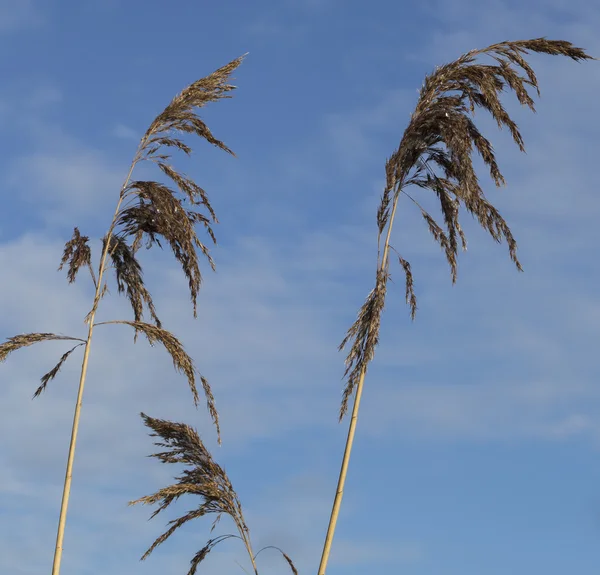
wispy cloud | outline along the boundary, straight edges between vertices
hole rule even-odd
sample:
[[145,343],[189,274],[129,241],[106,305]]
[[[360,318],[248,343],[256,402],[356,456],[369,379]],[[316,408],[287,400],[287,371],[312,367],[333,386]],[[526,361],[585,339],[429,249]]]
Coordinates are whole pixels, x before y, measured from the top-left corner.
[[119,170],[105,159],[101,153],[91,149],[81,149],[77,152],[49,150],[22,156],[14,162],[11,169],[7,175],[6,184],[15,191],[23,187],[23,174],[27,174],[27,182],[30,192],[24,199],[29,203],[34,202],[39,208],[45,224],[55,226],[66,226],[72,223],[74,214],[80,216],[87,216],[107,206],[108,193],[118,189],[123,177],[123,169]]
[[114,126],[111,133],[116,137],[121,139],[132,140],[139,140],[140,136],[138,132],[131,128],[125,125],[119,123]]

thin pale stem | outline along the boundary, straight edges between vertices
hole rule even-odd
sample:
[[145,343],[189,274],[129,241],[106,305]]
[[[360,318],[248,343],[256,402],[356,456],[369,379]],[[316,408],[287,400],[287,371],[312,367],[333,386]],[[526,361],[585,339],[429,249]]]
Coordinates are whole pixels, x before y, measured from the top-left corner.
[[345,449],[341,469],[339,476],[336,494],[331,514],[324,546],[318,573],[320,575],[325,575],[338,516],[342,501],[346,477],[357,424],[358,414],[362,393],[365,374],[364,369],[361,373],[357,386]]
[[[350,423],[335,497],[330,518],[319,568],[318,575],[325,575],[337,522],[342,501],[349,462],[354,440],[361,398],[364,385],[367,364],[365,364],[362,370],[357,384]],[[393,223],[400,192],[398,191],[395,195],[386,237],[382,258],[379,269],[385,269],[387,265],[388,257],[390,246],[390,240]]]
[[[250,560],[252,564],[255,575],[258,575],[258,572],[252,547],[247,529],[244,524],[243,519],[237,518],[235,522],[238,528],[238,531],[243,542],[247,550]],[[241,509],[238,507],[239,514],[241,518]]]
[[94,320],[100,299],[103,275],[106,268],[106,263],[110,242],[124,195],[123,193],[129,182],[134,168],[139,158],[139,151],[142,147],[143,141],[135,156],[122,189],[109,231],[106,240],[102,255],[93,306],[88,318],[89,325],[84,356],[82,364],[77,399],[74,415],[64,485],[63,490],[52,571],[52,575],[59,575],[62,557],[64,533],[72,480],[72,473],[76,443],[77,439],[82,401],[94,324]]
[[249,555],[253,568],[255,575],[258,575],[257,564],[256,566],[255,558],[251,545],[251,544],[247,536],[244,536],[243,539]]

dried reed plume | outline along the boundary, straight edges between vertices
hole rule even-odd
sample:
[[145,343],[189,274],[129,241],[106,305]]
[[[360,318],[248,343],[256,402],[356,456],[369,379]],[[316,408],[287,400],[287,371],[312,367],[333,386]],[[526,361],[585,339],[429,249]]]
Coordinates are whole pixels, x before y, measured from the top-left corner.
[[[216,514],[211,530],[212,532],[223,514],[228,515],[236,525],[239,535],[229,534],[211,538],[192,558],[188,575],[194,575],[200,563],[216,545],[230,538],[241,539],[246,549],[255,574],[259,575],[255,559],[259,552],[255,555],[252,550],[249,531],[244,519],[240,501],[225,471],[216,463],[198,435],[197,431],[185,424],[152,418],[142,413],[144,424],[155,432],[149,436],[162,438],[163,441],[155,442],[156,446],[165,447],[169,450],[150,455],[165,463],[180,463],[191,467],[184,470],[181,476],[175,478],[177,483],[160,489],[155,493],[130,502],[129,504],[160,504],[152,514],[151,519],[184,494],[197,495],[203,500],[197,508],[174,520],[169,521],[170,528],[159,536],[140,559],[145,560],[159,545],[165,541],[181,526],[191,520],[210,514]],[[294,575],[298,573],[290,557],[278,548],[269,546],[280,551]]]
[[[361,308],[355,321],[340,346],[340,350],[350,343],[345,372],[346,382],[340,412],[340,421],[346,412],[349,400],[356,388],[353,410],[337,489],[318,573],[324,575],[341,502],[366,371],[377,346],[389,272],[390,237],[399,197],[402,192],[419,208],[434,238],[444,251],[451,270],[452,281],[456,282],[457,268],[458,238],[466,251],[466,241],[458,218],[461,202],[496,242],[507,241],[510,256],[518,270],[522,269],[516,254],[517,244],[508,226],[496,208],[485,198],[472,163],[473,148],[478,151],[497,187],[506,184],[497,164],[492,145],[479,131],[470,116],[478,107],[488,111],[500,127],[506,126],[520,150],[524,151],[523,140],[517,126],[500,102],[499,95],[506,88],[514,92],[520,104],[534,110],[534,102],[527,90],[528,85],[539,93],[537,78],[523,56],[531,52],[566,56],[576,61],[593,59],[582,50],[565,41],[555,41],[539,38],[533,40],[497,43],[481,50],[472,50],[453,62],[438,68],[424,80],[417,104],[397,150],[386,162],[386,184],[377,214],[378,234],[378,262],[375,286]],[[445,229],[405,190],[411,185],[431,191],[437,196],[444,219]],[[406,280],[406,298],[413,320],[417,309],[410,264],[399,255]],[[476,56],[490,55],[496,65],[474,64]],[[381,251],[381,240],[385,233],[385,243]]]
[[[174,169],[169,162],[171,149],[180,150],[189,156],[193,150],[180,138],[180,134],[195,134],[228,153],[234,154],[224,143],[215,138],[195,110],[225,97],[236,87],[226,83],[231,74],[241,63],[243,56],[187,87],[155,118],[141,140],[120,193],[112,221],[106,234],[102,239],[102,251],[96,276],[93,269],[89,239],[76,228],[71,239],[66,243],[59,270],[66,265],[68,282],[73,283],[82,266],[89,270],[95,292],[92,308],[85,318],[88,328],[87,339],[82,339],[46,333],[34,333],[15,336],[0,345],[0,362],[12,351],[41,341],[65,339],[82,342],[64,354],[53,369],[43,376],[34,397],[38,396],[76,348],[85,345],[71,437],[57,536],[52,575],[59,575],[64,531],[71,483],[73,462],[83,393],[94,326],[108,324],[123,324],[131,326],[135,331],[134,340],[141,331],[151,344],[159,341],[171,356],[175,367],[186,375],[196,406],[199,400],[196,384],[196,368],[180,342],[173,334],[163,329],[150,294],[144,285],[142,268],[135,256],[145,238],[147,250],[155,243],[162,248],[159,237],[169,244],[188,281],[194,316],[197,317],[197,297],[202,280],[197,250],[201,251],[214,270],[214,263],[207,248],[197,236],[194,225],[201,223],[215,244],[215,238],[211,225],[218,221],[205,191],[192,180]],[[119,293],[125,293],[132,307],[134,321],[117,320],[93,323],[100,302],[108,290],[104,276],[108,266],[114,269]],[[133,170],[140,161],[154,162],[166,177],[173,182],[175,188],[153,181],[131,181]],[[200,375],[209,411],[220,437],[218,415],[208,381]],[[143,322],[144,307],[154,323]],[[197,212],[197,208],[204,208],[208,215]]]

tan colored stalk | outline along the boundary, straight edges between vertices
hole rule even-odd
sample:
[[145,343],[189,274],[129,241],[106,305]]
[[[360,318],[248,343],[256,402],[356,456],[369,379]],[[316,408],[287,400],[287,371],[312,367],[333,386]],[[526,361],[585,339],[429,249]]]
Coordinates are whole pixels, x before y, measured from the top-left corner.
[[255,575],[259,575],[252,547],[247,533],[243,532],[242,537],[242,541],[243,541],[253,568]]
[[[325,575],[338,517],[342,501],[347,473],[356,429],[359,410],[366,372],[366,364],[361,370],[360,376],[357,385],[345,448],[334,501],[327,531],[323,550],[318,572],[318,575]],[[400,194],[397,194],[394,200],[380,267],[381,270],[385,269],[387,265],[390,237],[398,200]]]
[[100,264],[93,307],[86,319],[88,323],[88,331],[81,371],[76,404],[74,414],[62,498],[52,570],[52,575],[59,575],[62,556],[64,533],[69,500],[72,480],[72,472],[84,389],[87,371],[88,361],[94,325],[95,316],[101,295],[101,289],[111,237],[118,217],[120,207],[134,168],[139,158],[139,154],[143,144],[140,144],[130,168],[128,175],[122,188],[119,199],[107,237]]
[[[519,271],[523,271],[516,255],[517,245],[508,226],[498,211],[485,197],[472,163],[472,151],[476,150],[488,168],[491,177],[498,187],[505,183],[497,164],[492,145],[479,131],[471,117],[477,107],[487,110],[501,127],[507,127],[520,150],[525,150],[517,124],[509,116],[498,97],[506,89],[513,90],[520,104],[534,110],[533,100],[526,89],[531,86],[539,92],[536,76],[522,55],[532,52],[566,56],[576,61],[592,59],[585,51],[568,42],[537,39],[498,43],[483,49],[470,51],[454,62],[441,66],[425,78],[416,107],[396,151],[386,162],[386,184],[377,216],[379,249],[383,232],[388,228],[382,255],[378,248],[377,283],[361,308],[357,318],[340,346],[340,350],[351,340],[352,344],[346,360],[346,383],[340,413],[340,421],[345,414],[350,397],[355,393],[353,409],[336,492],[323,549],[318,575],[325,575],[342,499],[354,439],[366,372],[378,342],[381,317],[385,302],[389,263],[390,237],[399,197],[402,192],[418,207],[434,238],[445,252],[454,283],[457,273],[458,238],[466,251],[466,240],[458,219],[461,204],[497,242],[506,239],[510,256]],[[428,190],[437,196],[444,219],[445,229],[404,189],[412,185],[418,190]],[[406,277],[406,299],[410,306],[413,319],[416,311],[416,301],[410,264],[398,255]],[[474,64],[476,57],[485,54],[491,56],[496,65]]]
[[[59,575],[63,550],[64,533],[72,481],[73,467],[85,384],[94,327],[103,324],[118,324],[132,326],[135,331],[134,343],[139,332],[144,334],[151,345],[158,341],[171,356],[175,369],[186,376],[196,407],[200,401],[195,379],[198,374],[206,397],[208,410],[215,425],[219,444],[220,438],[218,415],[209,383],[197,370],[192,360],[177,337],[162,327],[150,293],[144,285],[142,268],[135,256],[145,237],[147,250],[155,243],[161,245],[158,237],[168,242],[188,281],[194,316],[197,317],[197,297],[202,279],[198,259],[198,251],[204,255],[214,270],[214,263],[207,248],[198,238],[195,226],[201,222],[210,238],[216,243],[211,223],[218,222],[205,191],[192,180],[171,166],[169,150],[179,150],[190,156],[192,148],[177,136],[181,134],[195,134],[228,153],[234,153],[214,136],[195,111],[208,103],[231,97],[229,93],[236,87],[226,83],[231,73],[242,62],[243,56],[188,86],[155,118],[141,140],[122,188],[109,230],[104,237],[97,278],[93,270],[88,236],[83,236],[76,227],[70,240],[66,243],[59,270],[67,265],[68,282],[72,284],[81,268],[87,267],[95,287],[94,305],[84,320],[88,325],[87,339],[47,333],[29,333],[11,337],[0,345],[0,363],[15,350],[43,341],[68,340],[79,342],[63,355],[55,366],[41,378],[41,384],[33,395],[39,396],[75,349],[85,345],[70,440],[52,570],[52,575]],[[134,321],[117,320],[95,323],[97,309],[107,290],[106,272],[111,265],[114,269],[119,293],[126,293],[133,311]],[[156,164],[163,174],[176,185],[178,192],[165,184],[154,181],[131,181],[133,170],[139,161],[150,161]],[[143,322],[145,308],[150,312],[153,323]],[[207,209],[209,217],[196,210],[200,207]]]

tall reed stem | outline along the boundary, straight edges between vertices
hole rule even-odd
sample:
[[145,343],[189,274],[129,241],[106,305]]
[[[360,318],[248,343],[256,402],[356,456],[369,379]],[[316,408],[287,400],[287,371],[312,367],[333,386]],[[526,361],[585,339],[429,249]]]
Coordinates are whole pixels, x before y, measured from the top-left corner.
[[[534,102],[528,92],[528,86],[539,92],[536,76],[523,56],[531,52],[566,56],[576,61],[594,59],[583,50],[566,41],[538,39],[496,43],[483,49],[470,51],[455,61],[440,67],[426,77],[419,94],[419,99],[397,150],[386,162],[386,185],[377,217],[378,227],[378,248],[383,232],[388,229],[381,259],[378,250],[377,282],[339,348],[354,340],[346,361],[347,382],[340,417],[344,417],[349,399],[356,386],[353,410],[335,497],[327,532],[318,575],[325,574],[343,493],[354,438],[365,375],[378,341],[381,314],[385,300],[391,232],[400,193],[409,185],[433,192],[439,201],[444,220],[446,232],[414,198],[406,194],[418,207],[434,238],[444,251],[451,270],[452,282],[456,282],[457,270],[458,237],[466,251],[466,239],[458,219],[461,203],[497,243],[506,240],[510,256],[518,270],[523,271],[516,254],[517,244],[508,225],[497,210],[485,197],[473,165],[472,154],[475,149],[484,162],[497,187],[506,184],[497,164],[492,145],[478,130],[472,119],[476,107],[488,111],[500,127],[506,126],[520,150],[525,151],[523,140],[516,123],[512,120],[499,100],[499,95],[508,88],[514,92],[520,104],[535,111]],[[398,254],[406,276],[406,297],[413,319],[417,307],[410,264]],[[495,66],[475,64],[476,57],[486,54],[495,59]],[[392,210],[388,213],[391,191],[393,195]]]
[[95,316],[101,297],[102,281],[106,266],[106,261],[110,244],[110,239],[116,223],[120,207],[124,197],[124,191],[128,185],[134,168],[138,160],[143,141],[142,141],[135,156],[124,184],[121,191],[119,199],[106,240],[99,269],[95,295],[92,309],[86,319],[88,323],[88,331],[81,371],[77,398],[73,420],[68,457],[63,490],[52,571],[52,575],[59,575],[60,571],[63,547],[64,533],[72,480],[72,473],[84,389],[86,377]]
[[[318,575],[325,575],[340,508],[341,506],[349,462],[353,445],[364,382],[368,361],[361,371],[356,390],[346,443],[334,501],[328,527],[321,559],[318,572]],[[399,186],[395,195],[389,223],[382,258],[378,270],[382,270],[386,269],[388,262],[389,247],[392,228],[401,187]]]
[[[186,375],[196,407],[199,399],[196,383],[196,374],[200,376],[207,402],[207,407],[215,426],[220,444],[218,415],[209,383],[196,369],[192,360],[176,337],[162,328],[150,294],[143,283],[142,269],[135,256],[143,237],[147,236],[146,249],[155,244],[161,245],[156,236],[162,236],[170,245],[188,281],[194,314],[197,318],[197,295],[202,279],[198,262],[198,249],[206,256],[213,271],[215,266],[208,249],[198,238],[194,226],[202,222],[211,239],[217,243],[210,222],[218,222],[205,191],[190,178],[176,171],[168,162],[172,155],[164,151],[175,148],[190,156],[192,148],[179,138],[177,134],[195,134],[217,147],[233,155],[232,151],[214,136],[195,111],[208,103],[231,97],[228,93],[236,87],[225,83],[241,62],[243,55],[190,85],[173,98],[169,104],[152,122],[141,140],[120,193],[111,224],[104,238],[97,279],[92,266],[89,237],[81,235],[77,227],[65,247],[59,270],[66,264],[69,283],[74,282],[82,265],[88,268],[95,287],[93,306],[83,321],[88,324],[87,339],[47,333],[28,333],[11,337],[0,345],[0,363],[15,350],[40,342],[54,340],[67,340],[80,342],[62,356],[54,368],[43,376],[34,396],[39,396],[58,372],[65,361],[76,348],[85,345],[70,440],[52,570],[52,575],[60,575],[64,533],[72,480],[73,466],[84,390],[94,327],[101,324],[125,324],[145,334],[150,344],[159,341],[171,356],[175,369]],[[104,275],[108,267],[107,261],[109,256],[116,275],[118,292],[126,292],[132,307],[135,321],[116,320],[96,323],[95,318],[98,307],[107,290]],[[176,185],[183,198],[167,185],[154,181],[131,181],[133,170],[139,161],[151,161]],[[149,310],[153,323],[143,322],[144,306]],[[127,207],[126,198],[137,197],[138,205]],[[210,218],[193,210],[199,206],[206,208]],[[184,207],[183,202],[189,202],[190,210]],[[127,241],[127,237],[134,238],[131,246]],[[115,234],[117,225],[122,229]]]

